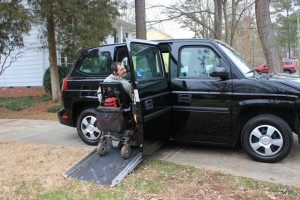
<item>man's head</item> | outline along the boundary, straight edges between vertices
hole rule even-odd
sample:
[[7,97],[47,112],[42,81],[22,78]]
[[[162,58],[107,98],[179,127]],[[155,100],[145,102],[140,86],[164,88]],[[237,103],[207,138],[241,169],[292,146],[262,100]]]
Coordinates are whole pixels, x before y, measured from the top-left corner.
[[111,66],[112,72],[114,75],[119,76],[123,78],[126,77],[127,73],[126,75],[126,70],[123,64],[119,62],[113,62]]

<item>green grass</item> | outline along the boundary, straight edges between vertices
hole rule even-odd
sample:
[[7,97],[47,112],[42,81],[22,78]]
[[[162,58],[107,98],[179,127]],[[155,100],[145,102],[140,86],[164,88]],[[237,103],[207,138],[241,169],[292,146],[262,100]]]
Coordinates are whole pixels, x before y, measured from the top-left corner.
[[59,105],[53,105],[55,106],[51,106],[47,108],[47,112],[55,113],[59,111],[61,108],[61,106]]
[[56,190],[40,194],[37,195],[36,199],[43,199],[48,200],[46,199],[53,200],[59,200],[63,199],[66,200],[73,200],[74,198],[73,194],[70,192],[63,189],[58,189]]
[[243,177],[238,177],[230,175],[226,175],[227,179],[231,183],[231,187],[235,189],[241,188],[245,188],[247,189],[264,191],[283,194],[290,196],[293,196],[298,195],[296,194],[300,192],[299,190],[300,188],[294,188],[287,185],[278,184],[261,181],[256,180],[251,178]]
[[18,111],[22,110],[26,108],[34,105],[40,102],[42,102],[47,101],[51,99],[51,96],[49,95],[42,95],[40,96],[29,96],[25,97],[9,98],[0,98],[0,107],[3,107],[9,109],[9,110]]
[[253,179],[244,177],[241,177],[237,179],[234,179],[233,184],[232,183],[233,188],[248,188],[254,190],[260,189],[258,188],[260,187],[258,182],[259,181],[257,181]]
[[42,187],[41,183],[37,180],[31,180],[33,181],[29,181],[27,182],[23,181],[20,185],[15,191],[16,194],[18,195],[22,195],[24,193],[28,193],[26,192],[31,191],[33,190],[39,192],[43,190]]

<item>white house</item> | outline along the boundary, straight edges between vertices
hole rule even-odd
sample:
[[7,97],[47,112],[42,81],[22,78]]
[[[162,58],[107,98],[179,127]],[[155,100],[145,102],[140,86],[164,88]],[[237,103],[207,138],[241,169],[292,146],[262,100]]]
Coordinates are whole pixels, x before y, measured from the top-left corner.
[[[21,51],[23,52],[20,57],[8,67],[0,77],[0,97],[18,96],[31,95],[38,95],[44,93],[43,88],[43,78],[45,70],[49,67],[48,50],[42,47],[43,45],[39,38],[39,34],[40,34],[38,26],[32,26],[32,28],[28,35],[24,35],[24,39],[25,47]],[[124,21],[121,19],[116,19],[113,25],[115,31],[113,35],[108,35],[105,44],[124,42],[126,38],[133,38],[135,33],[135,27],[134,25]],[[66,60],[62,58],[60,53],[58,52],[57,56],[58,58],[58,64],[65,64]]]

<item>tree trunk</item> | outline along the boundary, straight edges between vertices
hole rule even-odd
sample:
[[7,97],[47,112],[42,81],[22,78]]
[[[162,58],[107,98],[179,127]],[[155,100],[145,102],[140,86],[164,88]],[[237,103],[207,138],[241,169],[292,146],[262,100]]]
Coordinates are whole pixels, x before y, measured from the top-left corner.
[[280,59],[278,47],[277,47],[273,29],[271,23],[269,7],[270,3],[270,0],[255,0],[255,10],[257,25],[258,32],[263,48],[264,53],[266,60],[266,62],[270,72],[282,72],[281,61]]
[[[239,1],[235,2],[237,1],[232,0],[232,12],[231,10],[232,16],[231,22],[230,33],[230,41],[229,43],[232,47],[233,45],[233,41],[234,41],[233,39],[235,31],[235,27],[237,22],[237,9]],[[229,36],[229,33],[228,34]]]
[[214,33],[215,37],[213,38],[220,40],[222,40],[222,1],[218,0],[214,0],[214,6],[215,20],[214,25],[215,35]]
[[136,25],[136,38],[139,39],[147,39],[146,31],[145,8],[145,0],[135,0],[135,7]]
[[228,21],[227,5],[227,0],[223,0],[222,5],[223,3],[223,9],[224,25],[225,34],[224,39],[225,43],[229,44],[232,46],[231,42],[230,44],[229,42],[230,41],[229,38],[230,33],[229,35],[230,30],[229,32],[230,29]]
[[49,53],[50,73],[51,82],[52,96],[52,100],[55,101],[61,101],[61,94],[59,82],[59,77],[57,63],[56,47],[55,30],[53,11],[53,9],[52,0],[47,0],[46,2],[48,10],[47,17],[47,31],[48,33],[47,37]]

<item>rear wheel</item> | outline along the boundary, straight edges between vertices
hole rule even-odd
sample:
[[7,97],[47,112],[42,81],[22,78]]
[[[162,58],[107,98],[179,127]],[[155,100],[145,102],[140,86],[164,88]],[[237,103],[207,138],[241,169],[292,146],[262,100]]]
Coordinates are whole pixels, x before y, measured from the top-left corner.
[[95,109],[87,109],[83,111],[82,111],[78,118],[77,123],[77,131],[79,136],[84,143],[91,145],[97,145],[100,139],[101,134],[102,135],[101,131],[97,128],[96,116],[96,112]]
[[293,135],[291,129],[285,121],[278,117],[273,115],[260,115],[250,119],[245,125],[242,132],[241,142],[244,149],[249,156],[253,159],[261,162],[272,163],[277,162],[283,159],[287,156],[291,149],[293,142]]

